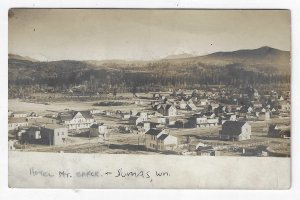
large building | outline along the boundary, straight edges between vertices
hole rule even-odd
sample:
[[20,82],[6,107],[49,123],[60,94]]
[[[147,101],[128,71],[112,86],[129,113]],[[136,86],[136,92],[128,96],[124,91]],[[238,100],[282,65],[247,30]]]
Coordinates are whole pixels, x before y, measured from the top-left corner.
[[221,140],[225,140],[240,141],[250,139],[251,135],[251,127],[247,122],[231,121],[227,121],[222,125],[222,129],[220,132],[220,138]]
[[54,124],[49,124],[40,128],[40,137],[41,143],[48,145],[60,145],[65,143],[68,136],[68,130],[67,128],[60,125]]
[[71,111],[73,112],[61,113],[58,116],[58,121],[65,126],[70,130],[76,130],[85,129],[89,129],[92,124],[96,123],[96,121],[90,113],[89,111]]
[[29,115],[25,112],[20,111],[18,112],[12,112],[11,116],[14,118],[25,118]]
[[57,124],[46,124],[48,125],[38,126],[33,126],[23,129],[19,131],[17,137],[20,143],[38,144],[43,145],[60,145],[65,143],[68,136],[68,129],[65,127],[61,125]]
[[28,126],[28,122],[27,118],[23,117],[19,118],[12,117],[8,119],[8,130],[16,130],[20,128],[21,127],[23,127]]
[[177,147],[178,143],[178,141],[177,137],[170,135],[165,132],[165,130],[159,129],[153,129],[155,128],[148,130],[145,134],[145,144],[146,148],[154,150],[165,151],[169,150],[173,150]]

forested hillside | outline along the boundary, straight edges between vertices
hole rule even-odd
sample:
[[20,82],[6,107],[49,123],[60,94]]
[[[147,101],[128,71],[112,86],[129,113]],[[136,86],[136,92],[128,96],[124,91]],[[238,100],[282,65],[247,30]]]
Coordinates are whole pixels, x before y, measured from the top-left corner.
[[205,84],[220,84],[231,85],[252,84],[289,83],[290,79],[290,53],[267,47],[263,47],[255,50],[242,50],[231,52],[219,52],[204,56],[190,57],[169,57],[161,60],[149,61],[124,61],[120,60],[100,61],[75,61],[67,60],[47,62],[40,62],[24,58],[15,55],[8,60],[8,67],[9,86],[18,86],[43,84],[57,88],[62,89],[73,87],[77,85],[86,85],[89,89],[94,91],[101,90],[108,90],[112,88],[117,88],[123,91],[127,91],[134,87],[138,87],[142,90],[152,89],[156,87],[190,87],[194,85]]

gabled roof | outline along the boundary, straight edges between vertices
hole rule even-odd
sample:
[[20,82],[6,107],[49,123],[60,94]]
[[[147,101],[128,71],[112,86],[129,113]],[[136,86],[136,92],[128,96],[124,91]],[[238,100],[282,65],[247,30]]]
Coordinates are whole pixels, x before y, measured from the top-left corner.
[[192,108],[196,108],[195,104],[193,102],[189,102],[188,101],[187,106],[190,106]]
[[155,128],[149,130],[144,134],[151,135],[155,135],[156,136],[164,130],[160,129],[153,129]]
[[174,106],[170,104],[160,104],[160,107],[157,107],[157,109],[163,108],[163,110],[167,110],[172,107]]
[[162,140],[162,141],[166,139],[169,135],[167,134],[163,134],[159,136],[158,139],[158,140]]
[[89,111],[75,111],[73,115],[73,119],[78,113],[81,113],[84,118],[88,119],[92,119],[93,118]]
[[185,103],[187,102],[183,99],[181,99],[180,103]]
[[167,110],[172,107],[173,107],[173,105],[167,104],[166,108]]

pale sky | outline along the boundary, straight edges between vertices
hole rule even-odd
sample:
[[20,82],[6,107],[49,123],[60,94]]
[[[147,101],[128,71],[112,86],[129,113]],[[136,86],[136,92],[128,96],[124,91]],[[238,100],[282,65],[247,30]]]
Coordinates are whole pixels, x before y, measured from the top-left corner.
[[197,55],[203,55],[218,51],[231,51],[241,49],[252,49],[264,46],[269,46],[283,50],[290,50],[290,13],[286,10],[153,10],[99,9],[14,9],[9,11],[9,52],[42,60],[96,60],[111,59],[144,60],[159,59],[172,54],[189,53]]

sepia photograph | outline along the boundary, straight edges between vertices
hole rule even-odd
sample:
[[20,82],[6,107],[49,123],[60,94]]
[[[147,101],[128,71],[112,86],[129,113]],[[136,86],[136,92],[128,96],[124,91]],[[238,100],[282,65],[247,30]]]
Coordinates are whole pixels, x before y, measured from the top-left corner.
[[[118,163],[125,154],[128,161],[139,164],[138,159],[142,156],[140,162],[151,162],[154,157],[167,163],[168,159],[187,159],[193,162],[202,158],[208,163],[221,158],[224,164],[238,158],[245,160],[258,159],[262,162],[268,159],[279,159],[271,162],[275,165],[283,159],[289,169],[291,149],[291,20],[290,10],[258,10],[152,9],[48,9],[13,8],[8,11],[8,126],[9,176],[14,177],[14,168],[18,167],[14,159],[26,158],[29,162],[45,163],[53,157],[78,155],[87,162],[96,155]],[[143,177],[153,181],[147,171],[126,171],[116,169],[115,177]],[[55,176],[54,174],[29,166],[30,176]],[[156,176],[169,176],[173,174],[165,171],[155,171]],[[91,173],[76,173],[77,177],[99,176]],[[136,187],[148,188],[148,186],[135,182]],[[72,176],[59,172],[59,178]],[[192,188],[206,187],[195,183]],[[289,170],[281,173],[289,178]],[[274,189],[282,187],[275,183]],[[225,187],[216,184],[217,189]],[[64,165],[72,168],[67,161]],[[18,187],[20,183],[10,185]]]

